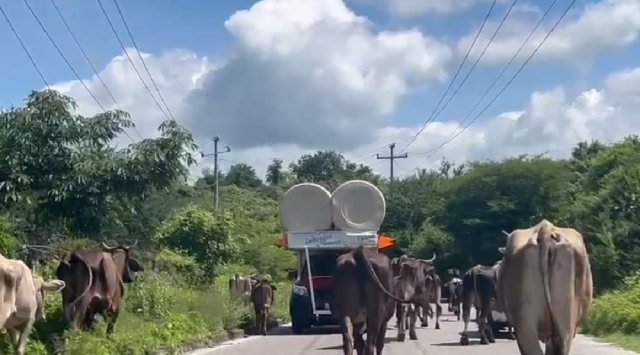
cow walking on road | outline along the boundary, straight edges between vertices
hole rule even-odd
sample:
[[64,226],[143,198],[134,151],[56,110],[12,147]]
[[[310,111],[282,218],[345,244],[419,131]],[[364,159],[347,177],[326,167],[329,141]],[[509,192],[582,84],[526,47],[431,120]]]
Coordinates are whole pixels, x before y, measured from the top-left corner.
[[241,300],[247,306],[250,301],[252,290],[255,286],[257,282],[253,275],[244,275],[236,274],[229,279],[229,294],[231,299],[237,299]]
[[454,313],[457,317],[457,321],[461,319],[461,308],[463,285],[462,280],[456,276],[446,284],[446,286],[449,292],[449,298],[448,303],[449,311]]
[[267,325],[269,317],[269,313],[274,301],[274,292],[277,288],[273,285],[271,285],[269,281],[265,279],[258,281],[251,292],[250,299],[253,305],[255,313],[256,325],[258,329],[258,333],[264,336],[267,336]]
[[[374,348],[377,355],[382,355],[388,320],[393,316],[396,302],[407,303],[409,302],[394,295],[394,280],[390,261],[387,256],[375,250],[359,247],[354,250],[338,257],[334,276],[333,294],[331,308],[339,321],[342,329],[344,355],[352,355],[355,347],[359,355],[374,355]],[[367,334],[365,343],[363,335]]]
[[35,277],[23,261],[8,259],[0,254],[0,329],[6,328],[16,355],[23,355],[35,321],[39,319],[45,320],[44,305],[48,292],[56,292],[65,288],[65,283],[60,280],[45,281],[39,277]]
[[591,306],[593,295],[593,285],[591,269],[582,235],[574,229],[557,227],[547,220],[542,220],[538,225],[527,229],[518,229],[508,234],[506,248],[502,250],[504,254],[504,260],[500,268],[498,290],[509,321],[513,324],[520,352],[524,355],[542,355],[543,353],[538,341],[545,343],[546,348],[544,355],[567,355],[578,327],[585,319]]
[[56,270],[56,276],[67,284],[62,293],[64,315],[66,322],[76,330],[80,328],[93,330],[94,326],[95,315],[100,314],[105,320],[107,324],[107,335],[111,335],[122,307],[122,301],[125,291],[124,284],[133,282],[135,278],[135,273],[145,270],[135,258],[129,256],[129,247],[121,246],[109,247],[103,243],[101,250],[74,252],[61,261]]
[[462,284],[462,319],[464,324],[464,328],[460,340],[460,345],[469,345],[468,330],[468,325],[470,318],[470,313],[472,305],[476,305],[476,320],[482,344],[496,343],[492,328],[488,325],[488,321],[491,316],[491,305],[497,298],[497,276],[498,268],[500,261],[493,266],[487,266],[478,264],[466,272],[463,277]]

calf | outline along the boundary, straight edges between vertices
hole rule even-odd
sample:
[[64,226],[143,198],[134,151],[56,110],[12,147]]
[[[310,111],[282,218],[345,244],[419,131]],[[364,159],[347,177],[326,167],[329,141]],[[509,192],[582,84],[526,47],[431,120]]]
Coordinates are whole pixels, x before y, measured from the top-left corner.
[[48,292],[60,291],[65,287],[65,283],[60,280],[45,281],[38,277],[34,277],[30,269],[22,261],[7,259],[0,255],[0,329],[6,328],[16,355],[24,355],[27,342],[35,321],[39,319],[45,319],[44,308],[44,303]]
[[258,333],[265,336],[267,335],[267,324],[269,316],[269,312],[274,302],[274,292],[276,289],[275,285],[271,285],[268,280],[260,280],[256,285],[251,292],[250,300],[254,308],[256,321],[256,325],[258,329]]
[[446,284],[449,292],[449,311],[452,311],[457,316],[457,320],[460,320],[461,316],[460,308],[462,299],[463,284],[461,278],[455,277]]

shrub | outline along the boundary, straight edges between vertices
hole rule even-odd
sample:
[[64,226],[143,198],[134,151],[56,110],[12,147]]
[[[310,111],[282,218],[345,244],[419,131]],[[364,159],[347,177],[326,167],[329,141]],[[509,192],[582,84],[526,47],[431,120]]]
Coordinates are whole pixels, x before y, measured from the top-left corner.
[[583,327],[584,331],[591,334],[601,336],[616,333],[620,333],[634,335],[640,335],[640,271],[635,274],[625,279],[623,287],[619,290],[605,294],[595,299],[587,322]]

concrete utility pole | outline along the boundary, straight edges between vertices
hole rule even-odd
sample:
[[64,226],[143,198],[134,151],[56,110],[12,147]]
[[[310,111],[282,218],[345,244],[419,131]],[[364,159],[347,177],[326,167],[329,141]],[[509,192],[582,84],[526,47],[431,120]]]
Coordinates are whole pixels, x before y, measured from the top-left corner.
[[213,139],[214,143],[214,153],[209,154],[205,154],[201,152],[202,157],[214,156],[214,165],[215,187],[215,196],[214,209],[217,210],[219,205],[219,184],[218,161],[218,155],[232,151],[229,146],[225,146],[225,149],[222,151],[218,151],[218,146],[219,136],[215,136]]
[[392,142],[389,146],[390,152],[389,156],[380,156],[380,154],[376,154],[376,158],[379,159],[388,159],[390,162],[390,184],[389,188],[391,193],[393,191],[394,169],[394,159],[397,159],[408,158],[407,152],[399,155],[394,155],[394,149],[396,144]]

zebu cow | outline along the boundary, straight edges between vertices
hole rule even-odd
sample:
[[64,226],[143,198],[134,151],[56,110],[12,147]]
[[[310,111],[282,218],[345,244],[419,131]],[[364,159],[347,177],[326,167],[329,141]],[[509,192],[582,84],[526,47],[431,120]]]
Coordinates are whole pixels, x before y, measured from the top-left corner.
[[[435,254],[431,260],[423,260],[411,258],[404,256],[399,259],[399,274],[396,278],[397,293],[400,297],[411,301],[410,305],[405,305],[398,303],[396,306],[396,313],[398,328],[398,333],[397,338],[400,342],[405,340],[405,328],[408,324],[409,332],[409,337],[413,340],[417,339],[417,335],[415,331],[415,322],[421,308],[429,312],[431,309],[429,303],[432,298],[434,293],[440,293],[433,290],[436,286],[435,273],[432,264],[436,257]],[[439,329],[439,322],[436,322],[436,329]],[[409,318],[407,325],[407,314]]]
[[[394,281],[390,261],[387,256],[374,250],[359,247],[352,251],[339,256],[336,260],[337,265],[334,274],[333,294],[331,308],[342,327],[343,349],[345,355],[352,355],[354,347],[359,355],[374,355],[374,348],[377,355],[382,355],[388,320],[393,316],[395,302],[408,303],[394,295]],[[363,337],[366,331],[366,345]]]
[[62,293],[64,314],[66,322],[76,330],[79,328],[94,329],[95,314],[100,314],[107,323],[107,335],[111,335],[122,307],[122,301],[125,290],[124,284],[134,282],[136,272],[144,271],[142,265],[134,258],[129,256],[129,247],[119,246],[112,248],[102,243],[102,250],[74,252],[61,261],[56,270],[56,277],[64,281],[67,285]]
[[44,304],[48,292],[54,292],[62,290],[65,286],[64,282],[60,280],[45,281],[38,277],[34,277],[31,271],[23,261],[8,259],[0,254],[0,329],[7,328],[15,355],[23,355],[35,321],[39,319],[45,319]]
[[543,355],[538,340],[546,344],[545,355],[567,355],[578,327],[585,320],[592,303],[593,293],[593,283],[590,265],[582,235],[574,229],[557,227],[547,220],[542,220],[538,225],[527,229],[517,229],[509,234],[504,252],[504,260],[501,266],[498,289],[508,319],[514,326],[520,352],[524,355]]
[[454,276],[452,280],[451,280],[446,284],[449,294],[449,311],[452,311],[457,316],[457,320],[460,320],[461,316],[461,305],[462,299],[463,283],[461,279],[456,276]]
[[269,312],[274,302],[274,292],[277,288],[267,280],[259,280],[253,288],[250,295],[251,303],[253,304],[255,313],[256,325],[258,329],[258,333],[265,336],[267,335],[267,324],[269,316]]
[[500,260],[493,266],[477,265],[470,269],[464,274],[462,282],[462,316],[464,327],[460,341],[460,345],[469,345],[469,341],[467,332],[472,304],[476,306],[476,319],[481,339],[481,344],[495,343],[494,333],[487,323],[490,316],[492,303],[497,299],[497,279],[498,267],[501,262]]

